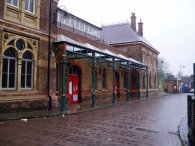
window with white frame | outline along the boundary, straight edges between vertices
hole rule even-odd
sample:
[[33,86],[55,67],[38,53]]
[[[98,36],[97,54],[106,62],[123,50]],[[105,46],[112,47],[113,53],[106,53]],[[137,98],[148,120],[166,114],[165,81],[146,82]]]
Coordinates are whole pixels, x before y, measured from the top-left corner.
[[34,13],[35,4],[35,0],[25,0],[25,10],[29,12]]
[[32,84],[33,70],[33,61],[32,54],[29,52],[25,52],[23,55],[22,65],[21,76],[21,88],[30,89],[32,88]]
[[15,89],[16,83],[16,69],[17,71],[16,64],[16,55],[13,49],[10,48],[6,50],[4,54],[3,61],[2,77],[2,88],[7,89]]
[[7,0],[7,3],[14,6],[18,7],[18,0]]

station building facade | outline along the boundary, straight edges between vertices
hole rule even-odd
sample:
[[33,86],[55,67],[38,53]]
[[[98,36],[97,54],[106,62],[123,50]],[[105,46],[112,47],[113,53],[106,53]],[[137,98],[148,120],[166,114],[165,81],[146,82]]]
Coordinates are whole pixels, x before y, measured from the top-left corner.
[[[99,99],[108,99],[111,103],[116,104],[118,100],[125,100],[129,101],[153,94],[157,94],[157,92],[150,93],[149,79],[151,78],[147,64],[127,54],[116,47],[105,42],[101,36],[102,29],[67,12],[65,9],[57,8],[58,0],[36,0],[32,1],[21,0],[5,0],[0,2],[1,11],[0,16],[0,52],[1,56],[0,67],[0,112],[28,110],[49,109],[63,107],[65,103],[70,104],[76,104],[88,102],[92,102],[92,107],[99,103]],[[153,50],[157,56],[158,52]],[[65,98],[66,100],[62,102]]]

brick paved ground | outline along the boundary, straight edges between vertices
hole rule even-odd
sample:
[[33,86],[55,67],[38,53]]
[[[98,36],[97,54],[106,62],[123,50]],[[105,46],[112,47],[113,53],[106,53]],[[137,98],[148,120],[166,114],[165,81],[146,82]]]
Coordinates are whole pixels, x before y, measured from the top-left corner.
[[187,94],[181,94],[179,95],[174,95],[155,98],[151,98],[130,104],[129,103],[112,107],[71,115],[51,117],[49,118],[31,119],[26,122],[22,121],[9,121],[0,123],[0,146],[153,146],[181,146],[177,131],[178,131],[178,126],[183,116],[186,116],[186,100]]

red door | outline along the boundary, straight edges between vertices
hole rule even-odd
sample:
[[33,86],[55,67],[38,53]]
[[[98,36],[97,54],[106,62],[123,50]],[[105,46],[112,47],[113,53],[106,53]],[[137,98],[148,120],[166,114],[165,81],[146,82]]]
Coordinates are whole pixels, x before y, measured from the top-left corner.
[[115,79],[115,85],[116,97],[119,98],[119,80],[117,79]]
[[79,103],[78,102],[78,76],[76,75],[68,75],[68,85],[69,89],[67,90],[69,90],[68,94],[68,98],[69,104]]

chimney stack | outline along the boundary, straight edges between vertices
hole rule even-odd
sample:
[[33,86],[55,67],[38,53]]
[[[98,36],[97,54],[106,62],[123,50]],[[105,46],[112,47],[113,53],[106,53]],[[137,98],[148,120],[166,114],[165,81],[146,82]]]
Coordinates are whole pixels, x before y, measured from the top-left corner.
[[142,23],[140,18],[140,22],[138,24],[138,34],[141,36],[143,36],[143,21]]
[[134,32],[136,32],[136,18],[135,13],[132,13],[131,20],[131,27]]

